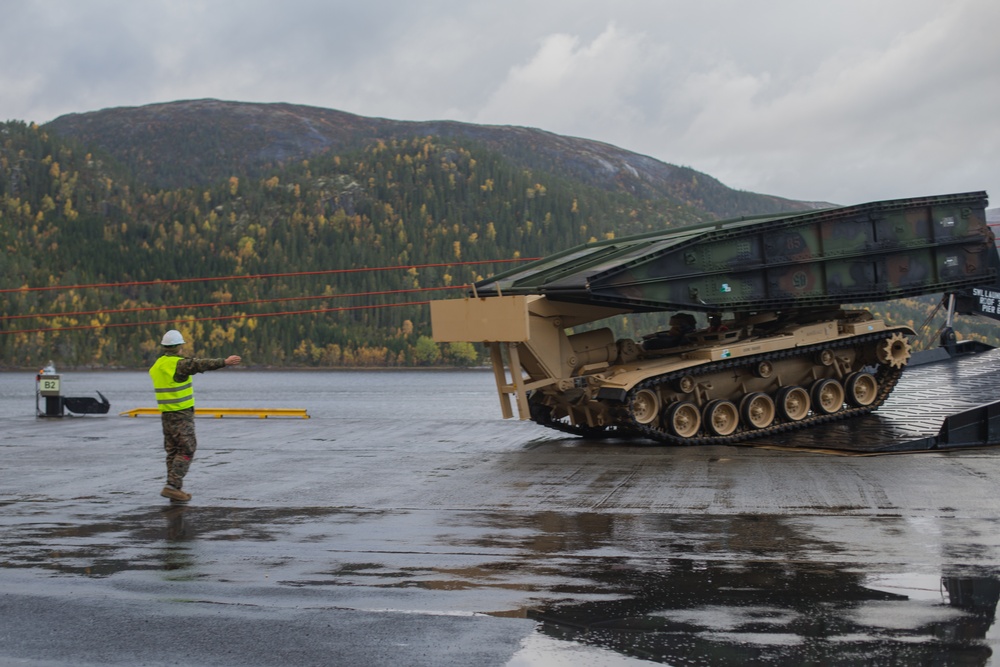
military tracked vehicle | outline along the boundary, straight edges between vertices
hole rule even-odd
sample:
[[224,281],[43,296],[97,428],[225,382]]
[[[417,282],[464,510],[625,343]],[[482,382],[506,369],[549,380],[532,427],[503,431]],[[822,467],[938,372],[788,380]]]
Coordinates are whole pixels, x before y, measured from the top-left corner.
[[[986,192],[894,200],[789,214],[734,219],[579,246],[474,284],[465,298],[432,302],[433,335],[437,342],[466,341],[488,344],[503,416],[514,417],[509,398],[515,398],[520,418],[582,436],[638,436],[675,444],[718,444],[735,442],[873,412],[886,400],[910,359],[912,329],[885,321],[854,305],[936,293],[953,293],[997,284],[1000,267],[994,236],[986,222]],[[686,329],[647,333],[639,340],[616,338],[610,327],[591,324],[631,313],[672,312],[671,324],[689,322]],[[698,329],[696,314],[709,320]]]

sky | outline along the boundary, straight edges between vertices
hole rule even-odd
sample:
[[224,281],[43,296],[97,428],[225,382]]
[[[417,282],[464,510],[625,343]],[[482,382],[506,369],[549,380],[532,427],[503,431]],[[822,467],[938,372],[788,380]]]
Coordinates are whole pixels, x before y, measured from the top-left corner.
[[851,204],[892,198],[987,190],[1000,207],[1000,3],[996,0],[591,0],[351,0],[0,0],[0,120],[46,122],[64,114],[200,98],[248,102],[290,102],[397,120],[449,120],[528,127],[600,141],[709,174],[730,187],[794,199]]

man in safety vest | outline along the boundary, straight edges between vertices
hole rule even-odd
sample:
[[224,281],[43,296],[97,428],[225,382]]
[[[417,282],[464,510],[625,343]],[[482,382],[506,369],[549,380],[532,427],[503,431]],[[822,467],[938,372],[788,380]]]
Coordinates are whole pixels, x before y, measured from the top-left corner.
[[182,490],[183,479],[187,472],[197,447],[194,422],[194,393],[191,375],[241,363],[241,357],[233,355],[226,358],[206,359],[181,357],[180,348],[185,342],[181,333],[175,329],[166,332],[161,342],[165,352],[149,370],[155,391],[161,418],[166,453],[167,483],[160,495],[178,503],[187,503],[192,495]]

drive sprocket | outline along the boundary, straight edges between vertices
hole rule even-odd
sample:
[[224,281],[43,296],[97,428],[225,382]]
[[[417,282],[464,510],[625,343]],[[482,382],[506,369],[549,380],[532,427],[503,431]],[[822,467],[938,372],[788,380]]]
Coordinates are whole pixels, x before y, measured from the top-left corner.
[[877,357],[880,363],[884,364],[896,369],[901,369],[906,365],[911,355],[912,348],[910,343],[906,336],[900,333],[896,332],[877,345],[876,352]]

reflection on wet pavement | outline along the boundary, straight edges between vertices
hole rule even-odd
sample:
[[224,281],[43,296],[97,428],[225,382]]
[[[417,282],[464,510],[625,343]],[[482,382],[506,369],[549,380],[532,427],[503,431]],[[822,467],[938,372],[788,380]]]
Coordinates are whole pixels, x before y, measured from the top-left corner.
[[542,621],[542,632],[554,637],[585,642],[644,659],[671,664],[750,664],[791,665],[814,664],[904,664],[908,665],[941,664],[985,665],[993,653],[985,641],[1000,595],[1000,581],[995,577],[942,577],[942,597],[934,603],[914,603],[907,596],[882,592],[864,586],[864,574],[812,564],[782,563],[713,564],[682,560],[665,563],[663,572],[612,570],[592,572],[589,577],[628,594],[624,599],[553,605],[531,612],[530,617]]
[[[8,527],[2,540],[2,568],[48,571],[55,577],[117,578],[153,577],[165,595],[179,585],[196,601],[229,604],[265,604],[314,591],[339,608],[445,614],[483,614],[534,619],[543,636],[666,664],[986,664],[993,652],[987,639],[1000,595],[1000,576],[988,567],[951,568],[932,577],[910,573],[901,564],[839,561],[842,547],[819,539],[808,523],[775,516],[636,515],[556,512],[423,512],[296,508],[269,509],[170,506],[162,509],[141,509],[113,518],[43,520],[37,511]],[[922,581],[919,596],[900,583],[910,577]],[[871,519],[867,528],[883,532],[882,520]],[[903,534],[904,524],[891,529]]]

